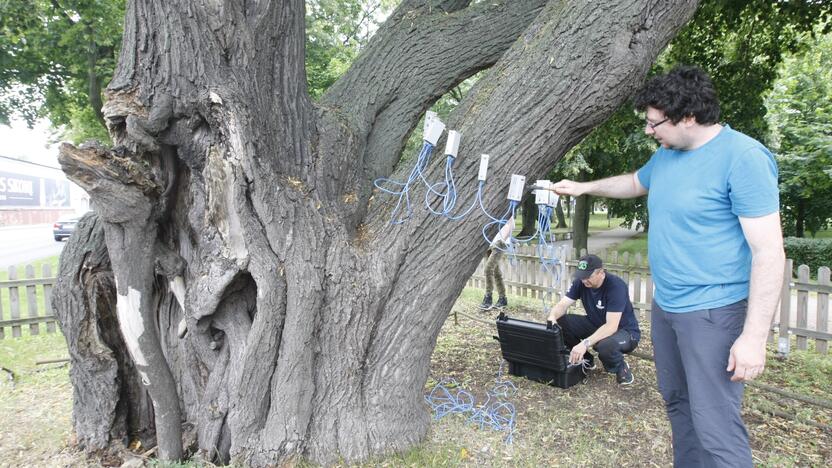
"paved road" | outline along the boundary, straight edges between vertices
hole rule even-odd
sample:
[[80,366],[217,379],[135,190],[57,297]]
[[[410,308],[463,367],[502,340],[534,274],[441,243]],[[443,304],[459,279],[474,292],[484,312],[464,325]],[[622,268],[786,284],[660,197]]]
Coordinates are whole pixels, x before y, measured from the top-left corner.
[[34,260],[59,254],[66,242],[56,242],[53,237],[51,224],[43,224],[0,228],[0,269],[6,270],[10,265],[23,265]]

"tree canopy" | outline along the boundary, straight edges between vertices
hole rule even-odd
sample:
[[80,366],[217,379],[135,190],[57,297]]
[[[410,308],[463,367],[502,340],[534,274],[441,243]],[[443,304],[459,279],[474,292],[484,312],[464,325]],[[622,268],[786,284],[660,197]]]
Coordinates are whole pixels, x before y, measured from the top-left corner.
[[772,133],[772,147],[777,156],[780,172],[781,213],[784,231],[788,235],[803,237],[805,229],[813,233],[827,227],[832,216],[832,34],[810,36],[806,34],[804,39],[806,47],[801,53],[787,56],[779,70],[779,76],[766,102],[769,111],[768,120]]
[[108,139],[101,110],[103,104],[102,89],[111,78],[120,46],[124,11],[124,0],[13,0],[0,3],[0,123],[8,123],[10,116],[16,115],[31,124],[38,118],[47,117],[54,126],[65,126],[70,130],[67,136],[75,140],[90,138]]
[[[768,0],[704,0],[693,18],[672,41],[656,62],[651,73],[660,73],[680,64],[701,66],[711,77],[718,92],[722,111],[721,121],[765,143],[771,139],[766,117],[765,97],[774,85],[779,65],[787,55],[805,50],[810,44],[800,39],[807,34],[828,29],[832,3],[811,1],[775,2]],[[594,179],[636,170],[645,163],[656,146],[649,138],[644,138],[644,123],[627,102],[612,118],[597,128],[571,152],[581,158],[566,157],[561,163],[561,172],[576,173],[576,162],[585,163],[587,173]],[[641,199],[606,201],[616,216],[623,218],[628,226],[635,221],[646,227],[647,219],[646,203]],[[806,128],[809,133],[823,133],[822,127]],[[574,238],[585,239],[585,235],[576,232]],[[788,205],[783,205],[784,214],[791,211]],[[816,199],[818,209],[825,203]],[[789,71],[798,74],[802,72],[795,69]]]
[[[64,139],[77,143],[93,138],[104,142],[109,139],[101,112],[103,103],[102,88],[112,79],[117,53],[121,46],[125,0],[11,0],[0,3],[0,124],[7,123],[11,115],[21,118],[31,125],[37,118],[48,118],[54,127],[64,128]],[[397,2],[392,0],[307,0],[306,5],[306,52],[307,74],[310,96],[317,98],[343,74],[378,27],[378,22],[386,16]]]

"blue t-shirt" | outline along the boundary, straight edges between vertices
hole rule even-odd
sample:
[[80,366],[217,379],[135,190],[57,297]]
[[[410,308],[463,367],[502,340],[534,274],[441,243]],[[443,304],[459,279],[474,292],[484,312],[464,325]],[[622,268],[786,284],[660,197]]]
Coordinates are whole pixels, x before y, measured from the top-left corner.
[[640,341],[640,331],[629,296],[629,291],[626,283],[619,277],[607,272],[604,282],[596,289],[585,287],[580,280],[574,280],[566,294],[572,300],[581,300],[589,320],[594,326],[599,327],[606,323],[606,315],[607,311],[623,313],[617,328],[629,331],[635,341]]
[[748,297],[751,262],[751,252],[742,230],[738,217],[758,217],[779,211],[778,173],[775,158],[761,143],[725,125],[718,135],[699,148],[688,151],[660,148],[638,172],[639,181],[648,191],[649,234],[648,239],[649,262],[656,288],[655,301],[667,312],[687,312],[724,306]]

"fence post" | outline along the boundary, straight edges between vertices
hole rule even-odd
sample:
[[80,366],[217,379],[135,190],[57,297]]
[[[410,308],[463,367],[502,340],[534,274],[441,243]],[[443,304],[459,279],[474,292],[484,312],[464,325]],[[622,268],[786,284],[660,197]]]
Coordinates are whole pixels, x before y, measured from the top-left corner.
[[[796,327],[802,329],[808,329],[808,299],[809,293],[808,289],[800,289],[809,282],[810,270],[807,265],[800,265],[798,268],[797,295],[797,314]],[[808,341],[806,336],[796,333],[796,344],[798,349],[805,350],[808,348]]]
[[793,263],[793,259],[786,259],[781,291],[780,312],[780,319],[778,335],[778,354],[784,357],[789,354],[790,350],[789,323],[791,307],[791,290],[790,285],[792,277]]
[[630,261],[629,252],[624,252],[619,263],[623,265],[621,271],[621,275],[625,282],[625,283],[629,285],[630,277]]
[[[36,285],[26,285],[27,311],[27,316],[34,319],[38,317],[38,312],[36,290]],[[25,275],[27,279],[35,279],[34,267],[30,264],[25,266]],[[35,321],[29,324],[29,330],[31,335],[39,335],[39,324]]]
[[[641,304],[641,284],[642,274],[637,270],[633,273],[634,286],[633,295],[633,299],[636,304]],[[635,253],[635,262],[636,268],[642,268],[642,258],[640,253]],[[643,309],[639,308],[638,318],[642,318],[642,313]]]
[[[11,286],[9,289],[10,311],[10,316],[11,320],[16,320],[20,318],[20,311],[19,290],[17,286]],[[8,276],[9,280],[17,280],[17,270],[15,266],[10,266],[8,272],[9,272]],[[21,325],[14,325],[12,328],[12,336],[16,338],[21,336]]]
[[[829,302],[828,294],[824,292],[818,292],[817,297],[817,315],[816,328],[821,333],[830,331],[830,327],[828,314]],[[830,268],[825,266],[818,269],[818,284],[822,286],[829,286],[832,282],[830,282]],[[828,350],[828,344],[825,339],[817,338],[815,341],[817,351],[822,354],[827,354]]]
[[[52,284],[43,284],[44,298],[44,314],[48,316],[54,316],[54,314],[51,303]],[[51,267],[52,266],[47,263],[42,266],[42,274],[43,278],[52,278]],[[53,319],[46,323],[47,333],[55,333],[56,329],[56,323]]]
[[570,268],[568,264],[572,259],[572,255],[573,249],[570,247],[563,247],[564,250],[563,255],[563,262],[559,286],[560,292],[559,296],[562,300],[563,295],[568,291],[569,283],[569,278],[571,277],[571,273]]

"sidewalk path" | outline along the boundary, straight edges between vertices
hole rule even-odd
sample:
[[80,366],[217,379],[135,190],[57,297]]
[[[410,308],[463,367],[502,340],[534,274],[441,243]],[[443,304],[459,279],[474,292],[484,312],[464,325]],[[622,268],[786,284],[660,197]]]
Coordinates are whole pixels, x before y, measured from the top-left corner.
[[[597,253],[613,245],[627,240],[641,232],[637,230],[620,227],[609,230],[590,233],[588,240],[588,251],[591,253]],[[563,246],[572,247],[572,240],[556,242],[558,246]]]

